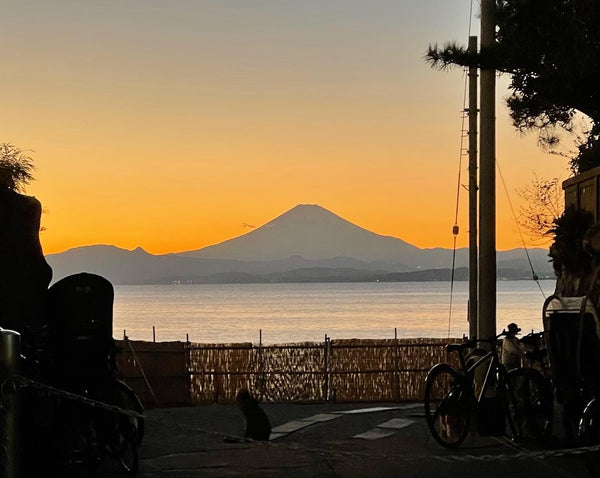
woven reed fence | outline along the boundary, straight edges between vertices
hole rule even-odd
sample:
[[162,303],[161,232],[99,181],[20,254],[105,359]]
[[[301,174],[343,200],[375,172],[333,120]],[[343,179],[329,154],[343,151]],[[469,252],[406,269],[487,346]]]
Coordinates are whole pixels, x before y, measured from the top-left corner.
[[196,403],[219,402],[232,402],[238,388],[247,388],[264,401],[284,402],[361,401],[387,401],[420,400],[423,396],[424,380],[428,370],[436,363],[451,361],[455,358],[446,355],[445,345],[459,339],[405,339],[373,340],[367,339],[333,340],[326,339],[322,344],[313,342],[265,346],[256,346],[249,343],[237,344],[188,344],[191,402]]

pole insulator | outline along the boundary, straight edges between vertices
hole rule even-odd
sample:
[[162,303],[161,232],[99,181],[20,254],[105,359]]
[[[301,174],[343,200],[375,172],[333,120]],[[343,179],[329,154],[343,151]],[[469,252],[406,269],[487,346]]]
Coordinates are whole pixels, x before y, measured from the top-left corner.
[[452,229],[452,231],[453,235],[457,236],[459,233],[459,227],[458,225],[454,225]]

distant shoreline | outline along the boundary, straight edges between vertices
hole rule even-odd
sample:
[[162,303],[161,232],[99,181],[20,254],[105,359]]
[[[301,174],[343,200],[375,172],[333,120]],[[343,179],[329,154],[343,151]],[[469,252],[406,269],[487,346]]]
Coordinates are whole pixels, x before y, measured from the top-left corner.
[[[175,276],[138,283],[128,282],[127,285],[182,285],[205,284],[273,284],[282,283],[286,284],[325,283],[369,283],[418,282],[468,282],[468,269],[462,268],[456,270],[453,277],[450,269],[434,269],[397,273],[374,273],[362,270],[312,268],[310,269],[300,269],[282,273],[269,274],[225,273],[203,276]],[[497,281],[529,281],[534,280],[530,272],[518,270],[505,270],[500,272]],[[538,280],[556,280],[555,276],[538,276]]]

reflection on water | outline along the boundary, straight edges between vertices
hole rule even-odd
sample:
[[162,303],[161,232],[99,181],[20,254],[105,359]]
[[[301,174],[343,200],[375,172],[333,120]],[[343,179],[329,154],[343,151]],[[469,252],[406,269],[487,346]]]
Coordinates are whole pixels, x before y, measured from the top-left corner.
[[[426,337],[447,337],[450,322],[450,337],[460,337],[468,332],[467,314],[468,286],[466,282],[455,283],[450,317],[450,284],[446,282],[399,283],[276,284],[177,285],[165,286],[115,286],[114,335],[119,339],[126,328],[128,337],[135,340],[152,340],[152,326],[156,327],[156,341],[185,340],[188,333],[191,341],[205,343],[258,342],[261,328],[263,343],[322,341],[326,333],[330,338],[393,338],[396,329],[399,338]],[[541,309],[545,298],[534,281],[502,281],[498,283],[497,306],[497,322],[499,331],[510,322],[517,322],[525,334],[532,329],[541,330]],[[546,296],[554,292],[554,281],[541,281]]]

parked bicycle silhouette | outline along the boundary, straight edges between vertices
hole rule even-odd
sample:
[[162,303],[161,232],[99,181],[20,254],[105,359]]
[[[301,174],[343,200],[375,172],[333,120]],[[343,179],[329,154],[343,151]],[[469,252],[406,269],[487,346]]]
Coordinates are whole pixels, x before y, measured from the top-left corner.
[[[460,368],[446,363],[436,364],[427,375],[425,390],[425,413],[427,424],[434,439],[443,446],[451,448],[460,446],[475,423],[477,432],[481,435],[505,436],[514,441],[520,440],[524,432],[541,433],[550,418],[552,406],[551,392],[539,370],[519,368],[508,372],[499,360],[497,349],[497,340],[508,332],[504,331],[493,339],[485,340],[471,340],[458,344],[450,344],[446,347],[448,352],[458,352]],[[476,349],[477,345],[484,345],[485,349]]]

